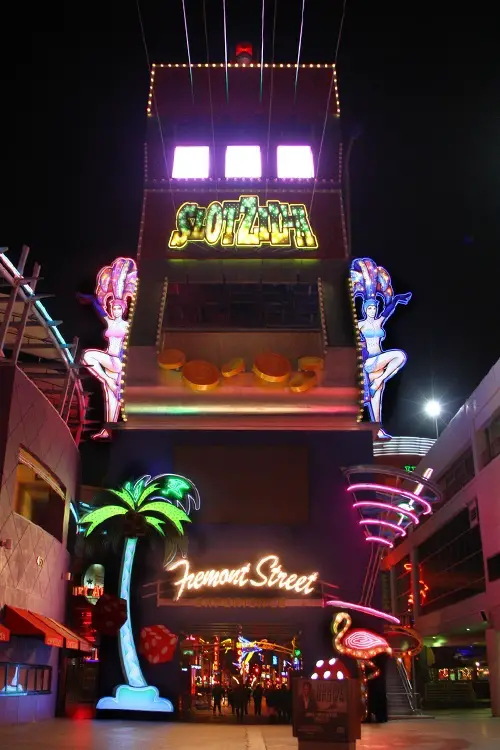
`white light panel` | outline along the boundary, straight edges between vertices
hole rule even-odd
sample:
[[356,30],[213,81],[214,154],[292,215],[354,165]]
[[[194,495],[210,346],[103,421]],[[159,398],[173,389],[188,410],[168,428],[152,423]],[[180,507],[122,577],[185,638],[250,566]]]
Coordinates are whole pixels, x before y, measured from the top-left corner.
[[209,169],[210,155],[208,146],[176,146],[174,152],[174,159],[173,164],[172,177],[177,179],[190,178],[209,178]]
[[312,150],[310,146],[304,145],[280,145],[277,149],[277,166],[279,178],[314,178],[314,166]]
[[225,171],[226,178],[236,177],[249,178],[260,178],[262,174],[261,155],[260,146],[229,146],[226,148]]

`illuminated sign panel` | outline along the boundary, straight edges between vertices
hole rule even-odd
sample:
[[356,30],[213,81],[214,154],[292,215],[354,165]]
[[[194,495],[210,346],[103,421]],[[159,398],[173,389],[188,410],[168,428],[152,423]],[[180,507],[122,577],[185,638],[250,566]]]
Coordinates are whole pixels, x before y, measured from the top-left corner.
[[263,246],[296,248],[300,250],[318,249],[318,241],[311,228],[307,209],[304,204],[294,203],[284,203],[277,200],[268,200],[265,205],[259,205],[259,198],[255,195],[243,195],[236,201],[213,201],[206,208],[194,202],[186,202],[179,207],[176,218],[176,228],[171,234],[168,244],[169,249],[183,249],[190,242],[200,243],[204,242],[211,246],[258,248]]
[[253,566],[249,563],[244,563],[239,568],[229,569],[210,570],[195,572],[191,572],[189,561],[185,559],[179,560],[168,568],[169,572],[183,567],[182,576],[172,585],[179,587],[174,600],[180,599],[186,591],[230,586],[242,589],[251,587],[265,589],[277,588],[286,591],[307,595],[313,593],[314,585],[318,578],[318,572],[307,575],[290,574],[282,569],[278,556],[270,555],[262,558]]

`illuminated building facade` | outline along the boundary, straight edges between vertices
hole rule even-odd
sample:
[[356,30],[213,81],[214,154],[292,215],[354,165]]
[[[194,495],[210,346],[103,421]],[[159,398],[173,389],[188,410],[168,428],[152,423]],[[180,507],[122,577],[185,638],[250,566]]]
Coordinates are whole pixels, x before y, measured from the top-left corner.
[[[429,653],[427,682],[420,689],[429,702],[447,700],[448,706],[467,699],[470,706],[476,700],[490,697],[493,715],[500,716],[500,519],[498,499],[500,476],[500,362],[497,362],[442,432],[415,470],[420,474],[432,471],[432,479],[440,488],[443,498],[435,507],[435,513],[389,553],[387,560],[392,580],[394,615],[403,614],[411,594],[415,626],[424,638]],[[418,590],[421,596],[415,598],[413,592]]]
[[77,340],[71,346],[63,338],[44,304],[46,295],[38,295],[36,289],[41,267],[35,263],[32,271],[27,271],[28,249],[24,247],[17,267],[5,252],[0,253],[0,276],[3,291],[0,296],[0,703],[0,723],[30,722],[54,717],[58,699],[65,691],[66,666],[69,659],[77,662],[91,651],[90,644],[65,627],[71,543],[76,534],[76,523],[72,512],[80,469],[79,444],[85,424],[86,399],[76,363]]
[[[149,97],[144,196],[137,260],[137,290],[124,354],[121,393],[123,424],[104,426],[114,432],[105,487],[124,487],[124,482],[168,474],[189,478],[199,493],[200,504],[188,508],[182,537],[167,556],[138,540],[128,594],[136,644],[158,627],[178,636],[180,653],[164,664],[144,657],[139,665],[144,682],[128,680],[137,658],[133,640],[131,662],[120,671],[116,657],[103,649],[100,696],[109,696],[126,675],[128,688],[100,708],[132,707],[132,687],[153,686],[179,712],[189,707],[195,685],[207,689],[213,681],[243,677],[231,667],[244,664],[281,683],[292,666],[310,674],[319,656],[332,652],[332,600],[357,603],[352,617],[381,630],[367,604],[376,607],[381,595],[370,578],[370,597],[362,596],[370,552],[341,467],[372,463],[373,426],[361,422],[363,374],[349,287],[350,263],[342,198],[343,152],[335,70],[331,65],[301,65],[297,71],[294,65],[249,63],[228,65],[153,65]],[[115,561],[108,557],[105,581],[124,581]]]

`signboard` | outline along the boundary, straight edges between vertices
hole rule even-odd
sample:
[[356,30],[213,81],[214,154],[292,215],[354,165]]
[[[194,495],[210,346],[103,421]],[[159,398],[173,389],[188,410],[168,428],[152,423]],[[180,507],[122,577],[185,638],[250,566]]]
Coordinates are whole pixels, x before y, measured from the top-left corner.
[[317,572],[306,575],[301,575],[284,571],[277,555],[269,555],[262,558],[255,564],[243,563],[238,568],[228,569],[230,568],[215,569],[193,572],[187,559],[182,559],[167,567],[169,571],[182,569],[182,576],[172,584],[178,589],[174,600],[179,600],[186,591],[210,588],[229,587],[240,589],[250,588],[267,590],[272,589],[280,589],[286,592],[291,592],[306,595],[313,593],[318,576]]
[[176,229],[171,232],[168,247],[179,251],[189,243],[206,243],[210,246],[256,248],[265,246],[295,248],[301,250],[318,249],[317,239],[312,230],[307,209],[304,204],[283,202],[276,200],[267,200],[264,205],[260,205],[258,195],[241,195],[238,200],[214,201],[205,207],[195,202],[184,202],[177,211],[176,220]]
[[293,734],[301,741],[315,742],[344,743],[353,742],[360,737],[360,693],[358,681],[349,679],[341,680],[296,678],[292,681],[293,699]]

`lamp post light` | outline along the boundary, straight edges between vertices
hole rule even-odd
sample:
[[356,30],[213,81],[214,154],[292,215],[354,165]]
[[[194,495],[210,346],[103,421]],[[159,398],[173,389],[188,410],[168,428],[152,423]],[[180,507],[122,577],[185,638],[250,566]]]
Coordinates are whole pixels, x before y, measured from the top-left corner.
[[433,399],[427,401],[424,407],[424,410],[427,416],[434,419],[436,434],[436,440],[439,436],[438,419],[442,411],[441,404],[437,401]]

